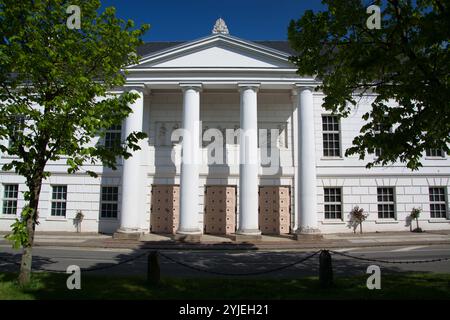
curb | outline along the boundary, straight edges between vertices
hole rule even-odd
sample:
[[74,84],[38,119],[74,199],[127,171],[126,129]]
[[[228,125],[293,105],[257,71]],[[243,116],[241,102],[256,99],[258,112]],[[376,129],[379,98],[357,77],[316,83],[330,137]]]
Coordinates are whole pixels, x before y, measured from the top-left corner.
[[450,241],[410,241],[406,242],[372,243],[355,244],[346,242],[340,243],[333,242],[311,243],[307,243],[286,245],[286,243],[231,243],[227,244],[219,243],[181,243],[177,242],[167,243],[149,243],[134,241],[126,241],[122,240],[119,242],[110,241],[98,243],[86,242],[88,243],[67,243],[43,242],[35,243],[35,247],[59,247],[82,248],[120,249],[149,250],[194,250],[217,251],[235,251],[280,250],[303,250],[322,249],[357,248],[391,247],[398,246],[410,246],[423,245],[427,246],[438,245],[450,245]]

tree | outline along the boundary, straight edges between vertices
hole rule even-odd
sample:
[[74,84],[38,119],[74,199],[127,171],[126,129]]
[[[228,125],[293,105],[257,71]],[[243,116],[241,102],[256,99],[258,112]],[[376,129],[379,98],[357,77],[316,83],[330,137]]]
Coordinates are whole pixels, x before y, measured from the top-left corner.
[[360,228],[360,232],[362,235],[363,231],[362,228],[362,224],[367,218],[368,216],[369,215],[364,213],[364,209],[357,206],[355,206],[350,213],[350,220],[353,225],[354,231],[354,233],[356,233],[356,229],[359,224]]
[[[322,0],[328,10],[320,12],[306,11],[302,18],[291,22],[288,29],[288,36],[291,46],[298,52],[290,60],[297,65],[299,74],[316,76],[325,95],[324,108],[341,117],[347,117],[364,93],[371,92],[376,96],[369,111],[362,117],[367,121],[353,142],[353,146],[346,151],[347,156],[357,154],[361,160],[377,149],[383,150],[380,156],[366,164],[369,168],[377,164],[386,165],[399,161],[406,164],[409,169],[416,170],[421,166],[421,157],[425,149],[440,149],[449,154],[450,130],[450,59],[449,48],[450,28],[450,2],[442,0],[388,0],[384,1],[340,0]],[[381,29],[373,28],[369,23],[376,13],[366,10],[373,4],[378,5],[381,13]],[[396,108],[389,102],[396,102]]]
[[[96,0],[25,0],[18,3],[12,0],[0,0],[0,139],[10,141],[0,146],[0,152],[15,158],[1,168],[6,171],[12,170],[25,178],[28,190],[24,195],[27,204],[12,227],[12,233],[7,236],[16,248],[23,247],[19,281],[22,285],[28,283],[30,278],[35,227],[38,223],[38,207],[42,182],[51,174],[45,170],[47,163],[66,158],[68,172],[73,173],[82,169],[84,164],[100,163],[116,170],[116,159],[120,156],[127,158],[131,156],[131,151],[139,149],[138,142],[146,136],[142,132],[132,132],[125,140],[109,149],[96,142],[98,137],[104,136],[105,129],[121,123],[132,111],[128,105],[138,97],[130,91],[119,95],[107,94],[114,88],[122,86],[125,82],[123,68],[138,61],[136,47],[142,43],[142,36],[148,28],[147,24],[136,29],[132,21],[124,21],[115,17],[115,8],[107,8],[100,14],[100,2]],[[71,14],[65,12],[70,5],[78,5],[81,13],[81,29],[69,28],[66,23]],[[95,177],[95,172],[87,170],[88,174]]]

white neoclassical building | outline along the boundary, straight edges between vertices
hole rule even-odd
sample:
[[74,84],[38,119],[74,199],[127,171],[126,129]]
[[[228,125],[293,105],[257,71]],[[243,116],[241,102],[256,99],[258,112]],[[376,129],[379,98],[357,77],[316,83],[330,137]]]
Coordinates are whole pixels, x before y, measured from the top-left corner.
[[[64,159],[48,165],[51,176],[44,184],[40,203],[38,231],[76,231],[78,211],[84,214],[80,231],[114,233],[164,233],[184,235],[216,234],[236,234],[253,237],[263,234],[307,234],[341,232],[353,232],[349,213],[354,206],[362,207],[369,215],[365,223],[365,231],[402,231],[411,229],[409,217],[412,207],[421,208],[420,225],[425,230],[449,229],[450,159],[439,150],[428,150],[423,156],[423,167],[413,173],[402,164],[366,169],[365,164],[356,157],[345,157],[344,153],[364,123],[362,116],[368,109],[374,97],[368,94],[349,117],[339,120],[322,108],[323,94],[314,90],[318,83],[315,79],[297,75],[295,66],[287,59],[294,53],[284,41],[250,41],[230,36],[223,20],[219,20],[210,36],[187,42],[150,42],[139,48],[140,64],[128,68],[127,85],[121,90],[133,90],[140,95],[132,106],[133,112],[120,127],[109,128],[103,143],[111,144],[134,131],[143,131],[148,135],[132,158],[122,161],[117,172],[100,166],[88,168],[99,173],[99,178],[92,178],[82,172],[68,175]],[[9,172],[0,172],[0,231],[8,230],[23,206],[24,178]],[[12,160],[2,155],[0,165]]]

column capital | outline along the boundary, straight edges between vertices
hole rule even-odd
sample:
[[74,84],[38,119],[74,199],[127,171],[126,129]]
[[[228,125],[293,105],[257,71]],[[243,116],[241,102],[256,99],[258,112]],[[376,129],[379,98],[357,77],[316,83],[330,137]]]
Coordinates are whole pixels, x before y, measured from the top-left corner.
[[150,92],[150,88],[148,85],[144,84],[125,84],[124,87],[124,91],[127,92],[133,91],[137,91],[144,94],[149,94]]
[[261,84],[259,83],[238,83],[238,87],[239,91],[245,90],[247,89],[251,89],[256,92],[259,90]]
[[179,85],[183,91],[190,89],[197,90],[195,91],[201,92],[204,85],[200,82],[197,83],[179,83]]
[[296,83],[293,85],[292,94],[293,96],[297,95],[303,91],[306,90],[314,91],[315,89],[318,85],[314,83],[309,83],[309,82],[307,83]]

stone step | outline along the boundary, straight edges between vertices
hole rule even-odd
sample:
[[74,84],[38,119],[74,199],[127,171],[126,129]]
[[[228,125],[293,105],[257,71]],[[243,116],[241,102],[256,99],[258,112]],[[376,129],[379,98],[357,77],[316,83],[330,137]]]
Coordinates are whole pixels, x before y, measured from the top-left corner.
[[143,233],[127,233],[117,232],[113,234],[113,239],[118,240],[132,240],[139,241],[142,234]]

